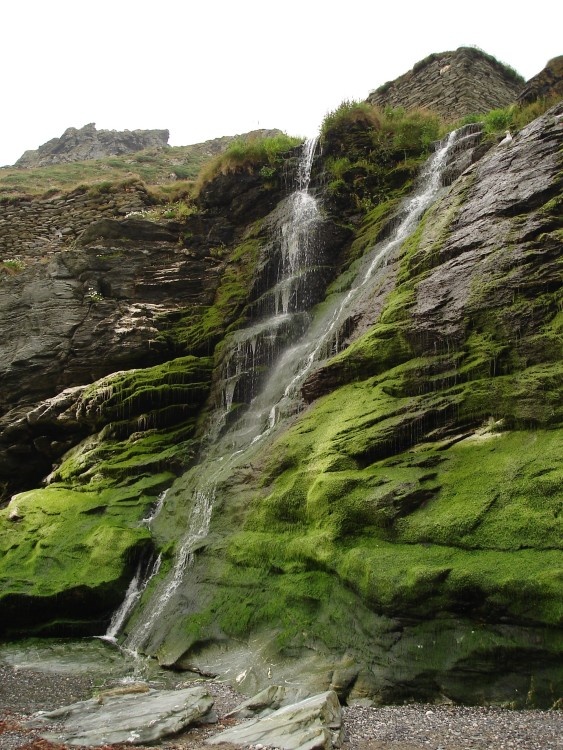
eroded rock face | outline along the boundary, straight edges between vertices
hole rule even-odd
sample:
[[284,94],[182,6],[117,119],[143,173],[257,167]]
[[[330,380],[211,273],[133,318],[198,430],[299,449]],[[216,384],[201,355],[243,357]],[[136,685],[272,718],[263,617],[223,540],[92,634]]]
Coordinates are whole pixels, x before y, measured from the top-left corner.
[[[317,691],[334,689],[342,699],[384,702],[416,699],[554,705],[561,680],[558,490],[561,484],[561,352],[558,257],[561,249],[559,152],[563,110],[559,105],[508,143],[475,152],[448,172],[451,190],[434,205],[391,262],[346,326],[347,346],[305,384],[310,404],[272,444],[265,435],[250,459],[218,479],[208,536],[198,545],[173,607],[142,646],[168,666],[223,674],[252,690],[289,680]],[[81,324],[65,357],[74,367],[81,340],[91,356],[110,353],[115,368],[128,336],[140,336],[132,351],[148,353],[141,332],[153,341],[158,319],[118,325],[112,316],[136,303],[141,288],[144,306],[163,302],[155,276],[181,291],[184,341],[202,340],[199,333],[214,330],[213,344],[231,327],[244,326],[277,268],[265,260],[261,230],[244,225],[244,211],[254,218],[256,177],[251,175],[236,196],[235,180],[222,182],[228,198],[211,188],[202,200],[205,210],[190,217],[182,229],[193,233],[187,250],[167,237],[170,227],[153,228],[103,222],[85,236],[86,245],[52,261],[63,269],[53,280],[69,283],[95,323]],[[30,581],[16,577],[31,558],[38,566],[28,574],[55,614],[70,584],[65,579],[53,594],[38,578],[67,535],[69,507],[99,532],[107,520],[105,550],[116,544],[108,530],[128,528],[140,515],[123,516],[125,505],[149,503],[145,482],[154,481],[153,495],[164,486],[155,479],[176,444],[155,446],[165,430],[156,429],[121,444],[83,444],[64,461],[52,486],[18,497],[4,514],[4,549],[16,559],[3,580],[28,589]],[[156,367],[114,388],[104,380],[80,413],[102,424],[105,438],[114,438],[130,395],[140,411]],[[176,542],[198,497],[188,472],[171,487],[155,529],[163,549]],[[185,291],[190,264],[169,276],[171,260],[211,264],[210,243],[221,237],[235,247],[233,263],[212,261],[224,271],[210,316],[202,277],[191,292]],[[71,428],[82,393],[69,390],[56,399],[28,408],[18,415],[29,430],[58,422]],[[78,525],[71,561],[90,558]],[[31,545],[57,514],[59,535]],[[326,256],[327,280],[341,257],[337,243]],[[33,361],[38,373],[52,355],[46,346]],[[134,471],[137,483],[122,496],[120,482]],[[343,273],[335,285],[345,292],[352,280]],[[236,344],[239,331],[218,350],[217,364],[231,342]],[[324,728],[305,742],[328,742]],[[152,265],[161,252],[169,257],[163,268]],[[23,612],[20,631],[34,620]],[[8,368],[9,382],[16,395],[15,374]],[[103,352],[94,347],[97,334],[103,339]],[[29,545],[16,557],[15,542]],[[182,404],[191,402],[191,392],[183,391]],[[202,326],[194,334],[191,317]],[[55,389],[67,384],[60,374]],[[193,390],[202,391],[199,374]]]
[[17,486],[23,460],[28,464],[27,475],[38,477],[48,472],[54,454],[63,455],[70,426],[59,419],[48,444],[34,444],[38,436],[34,434],[33,417],[26,417],[33,405],[70,387],[90,383],[109,373],[159,363],[171,357],[163,335],[169,326],[168,316],[187,306],[201,307],[212,302],[220,275],[221,263],[204,252],[198,258],[178,243],[178,232],[147,222],[126,221],[122,223],[106,220],[92,227],[83,247],[56,253],[48,263],[32,262],[21,272],[3,277],[0,316],[2,335],[0,350],[2,389],[0,397],[0,473],[12,488]]
[[135,152],[150,148],[165,148],[168,144],[169,130],[142,130],[124,131],[96,130],[95,123],[90,123],[79,129],[71,127],[66,130],[60,138],[54,138],[42,145],[36,150],[27,150],[14,165],[25,168],[45,166],[53,164],[89,160]]
[[[560,104],[517,134],[509,144],[493,146],[480,160],[467,167],[403,245],[391,269],[382,267],[380,285],[365,302],[365,311],[379,310],[371,323],[307,382],[310,405],[287,431],[219,486],[220,510],[213,515],[208,548],[195,560],[173,628],[164,625],[149,648],[171,664],[225,668],[225,650],[236,651],[242,635],[255,653],[260,642],[283,643],[279,654],[265,649],[263,671],[256,670],[255,689],[282,679],[292,657],[313,682],[321,677],[345,698],[384,702],[416,699],[551,706],[557,699],[555,685],[561,685],[560,579],[561,539],[557,508],[561,474],[561,275],[560,154],[563,108]],[[200,617],[206,626],[181,636]],[[246,680],[247,657],[237,679]],[[304,666],[313,652],[319,662]]]

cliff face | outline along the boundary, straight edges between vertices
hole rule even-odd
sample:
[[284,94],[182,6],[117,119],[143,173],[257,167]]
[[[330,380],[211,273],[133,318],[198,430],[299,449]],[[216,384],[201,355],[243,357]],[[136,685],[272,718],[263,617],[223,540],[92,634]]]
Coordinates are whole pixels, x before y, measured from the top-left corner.
[[367,101],[383,108],[387,106],[410,109],[421,107],[437,112],[447,120],[453,121],[470,114],[484,113],[492,109],[504,107],[515,101],[524,84],[524,80],[513,71],[477,49],[462,47],[454,51],[433,54],[416,64],[412,70],[395,80],[385,84],[370,94]]
[[42,145],[36,150],[28,150],[17,160],[15,167],[30,168],[68,162],[89,160],[135,152],[150,148],[165,148],[168,144],[169,130],[142,130],[124,131],[96,130],[95,123],[90,123],[79,129],[70,127],[58,138],[54,138]]
[[[224,456],[201,460],[214,504],[207,534],[196,539],[189,573],[174,592],[173,613],[161,612],[141,648],[176,669],[244,670],[243,690],[290,678],[316,689],[335,688],[344,700],[366,697],[381,703],[414,698],[552,706],[561,689],[561,452],[562,446],[561,219],[563,108],[560,103],[504,144],[483,143],[479,126],[467,128],[443,174],[444,189],[410,236],[374,273],[373,282],[349,309],[324,356],[303,384],[304,402],[236,464],[236,432]],[[180,223],[107,218],[88,227],[76,241],[3,268],[3,416],[0,423],[1,469],[7,497],[22,488],[0,512],[0,589],[3,633],[102,633],[138,565],[149,569],[154,551],[162,553],[161,581],[165,581],[202,499],[193,491],[196,459],[212,435],[227,437],[269,371],[278,369],[259,311],[289,303],[279,282],[283,257],[272,250],[280,218],[288,208],[286,174],[261,166],[218,175],[202,189],[196,211]],[[322,251],[296,287],[312,306],[295,324],[315,327],[396,225],[422,155],[403,139],[388,138],[367,117],[324,133],[324,156],[316,162],[317,192],[327,195],[322,223],[314,230]],[[325,177],[344,154],[353,155],[331,193]],[[150,528],[140,522],[167,487],[165,506]],[[148,605],[147,600],[125,627],[124,636],[134,635]],[[283,338],[288,316],[277,319]]]

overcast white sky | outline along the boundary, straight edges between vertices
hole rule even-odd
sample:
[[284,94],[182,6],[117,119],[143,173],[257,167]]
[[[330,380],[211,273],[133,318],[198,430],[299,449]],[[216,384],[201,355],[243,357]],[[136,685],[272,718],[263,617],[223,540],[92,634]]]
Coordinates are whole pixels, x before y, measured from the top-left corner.
[[404,73],[427,54],[475,45],[513,67],[527,79],[539,72],[548,60],[562,53],[563,4],[556,0],[529,3],[475,0],[465,3],[437,0],[284,0],[280,2],[247,0],[162,0],[149,3],[144,0],[20,0],[1,3],[0,12],[3,116],[0,120],[0,164],[11,164],[24,152],[62,134],[65,129],[95,122],[98,129],[169,128],[171,145],[184,145],[259,128],[279,128],[293,135],[314,135],[327,111],[335,109],[344,99],[365,99],[371,90]]

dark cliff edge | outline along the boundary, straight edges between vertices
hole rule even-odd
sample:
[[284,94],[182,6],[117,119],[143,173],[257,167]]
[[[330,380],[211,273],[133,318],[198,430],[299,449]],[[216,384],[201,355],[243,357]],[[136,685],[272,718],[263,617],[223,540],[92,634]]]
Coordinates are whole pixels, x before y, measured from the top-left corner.
[[[198,548],[172,623],[164,619],[144,648],[163,664],[178,669],[241,673],[240,687],[247,691],[288,678],[313,690],[336,689],[342,700],[368,699],[376,703],[416,700],[551,707],[563,688],[561,485],[563,352],[561,271],[563,106],[560,102],[501,144],[479,126],[467,129],[468,150],[454,155],[441,196],[382,272],[380,285],[352,311],[339,337],[344,344],[304,381],[302,409],[273,443],[267,441],[219,487],[208,536]],[[102,634],[135,569],[162,554],[161,575],[171,570],[179,530],[190,510],[187,475],[208,432],[226,340],[248,324],[276,272],[268,256],[272,218],[289,189],[296,154],[288,153],[282,170],[261,164],[221,172],[204,184],[190,214],[174,221],[129,214],[149,204],[142,188],[126,195],[131,203],[81,225],[75,236],[2,260],[0,447],[0,592],[2,636]],[[336,291],[348,288],[355,265],[387,232],[429,148],[385,130],[385,124],[360,107],[325,128],[313,186],[323,198],[323,265],[313,318]],[[166,510],[151,529],[143,522],[166,488]],[[439,125],[428,116],[418,128],[432,134]]]

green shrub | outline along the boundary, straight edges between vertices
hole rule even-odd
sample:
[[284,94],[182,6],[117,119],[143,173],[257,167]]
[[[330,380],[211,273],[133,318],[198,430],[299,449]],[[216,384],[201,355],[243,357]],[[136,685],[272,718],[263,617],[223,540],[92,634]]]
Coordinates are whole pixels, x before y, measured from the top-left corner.
[[511,108],[504,109],[498,109],[492,110],[484,117],[485,128],[485,132],[489,134],[496,133],[510,128],[512,124],[512,115]]
[[392,134],[394,148],[415,155],[429,152],[431,144],[439,138],[442,130],[442,123],[438,115],[427,110],[421,109],[414,109],[407,112],[400,110],[385,111],[384,129]]

